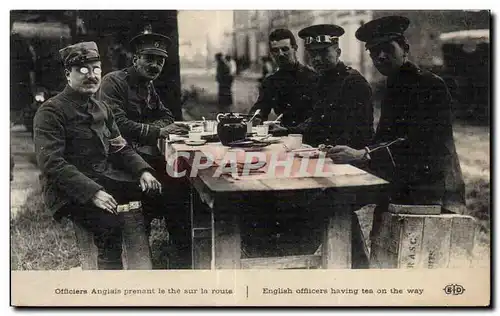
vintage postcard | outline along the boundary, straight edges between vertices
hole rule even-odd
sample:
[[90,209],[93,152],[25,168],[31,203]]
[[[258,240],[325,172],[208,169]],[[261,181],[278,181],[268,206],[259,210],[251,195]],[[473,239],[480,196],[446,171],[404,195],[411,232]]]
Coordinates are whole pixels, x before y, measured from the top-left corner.
[[491,304],[490,212],[491,12],[487,10],[199,10],[32,10],[10,10],[10,250],[12,306],[487,306]]

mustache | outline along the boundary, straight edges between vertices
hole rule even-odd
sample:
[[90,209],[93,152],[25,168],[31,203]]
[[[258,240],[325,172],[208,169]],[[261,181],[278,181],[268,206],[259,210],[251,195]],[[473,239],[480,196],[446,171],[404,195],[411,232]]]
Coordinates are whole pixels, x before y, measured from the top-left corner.
[[150,72],[158,73],[162,70],[158,67],[154,66],[149,66],[151,67],[147,67],[147,71]]
[[97,79],[88,79],[83,82],[85,84],[98,84],[99,82],[99,80]]

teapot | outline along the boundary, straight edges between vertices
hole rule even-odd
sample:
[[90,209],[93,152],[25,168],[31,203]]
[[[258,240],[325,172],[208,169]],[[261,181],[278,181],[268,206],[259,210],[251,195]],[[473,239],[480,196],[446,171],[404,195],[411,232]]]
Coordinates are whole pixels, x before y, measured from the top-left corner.
[[246,137],[247,127],[244,121],[244,118],[239,116],[232,113],[220,113],[215,117],[218,123],[217,128],[217,133],[219,138],[221,142],[224,146],[228,146],[228,144],[235,141],[244,140]]

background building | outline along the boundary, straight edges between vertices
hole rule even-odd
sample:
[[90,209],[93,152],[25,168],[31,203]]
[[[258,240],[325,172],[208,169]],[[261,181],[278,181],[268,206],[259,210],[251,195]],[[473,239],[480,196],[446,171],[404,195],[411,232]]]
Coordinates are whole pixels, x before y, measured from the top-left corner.
[[354,34],[359,26],[375,18],[390,15],[401,15],[406,16],[412,21],[406,34],[411,46],[411,59],[423,66],[428,67],[442,64],[442,53],[438,35],[447,32],[474,29],[489,29],[490,25],[489,11],[478,11],[452,10],[442,11],[438,10],[430,11],[387,11],[365,10],[341,10],[337,11],[319,10],[235,10],[233,14],[233,21],[232,30],[225,33],[223,49],[237,59],[241,69],[249,68],[253,70],[258,70],[261,62],[260,57],[269,55],[267,39],[269,33],[274,29],[283,27],[291,30],[296,36],[298,40],[298,57],[304,64],[308,62],[303,45],[297,34],[300,29],[313,24],[332,23],[342,26],[345,30],[345,34],[341,37],[339,43],[342,50],[342,59],[345,63],[362,72],[369,81],[377,81],[381,77],[374,69],[363,44],[356,39]]

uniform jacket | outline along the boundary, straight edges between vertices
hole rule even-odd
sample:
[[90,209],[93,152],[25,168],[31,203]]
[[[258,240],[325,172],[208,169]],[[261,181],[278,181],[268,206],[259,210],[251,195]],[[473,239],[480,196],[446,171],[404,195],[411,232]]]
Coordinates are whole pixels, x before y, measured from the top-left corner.
[[398,73],[387,78],[387,89],[381,104],[381,116],[373,143],[370,147],[372,160],[369,166],[379,175],[388,179],[394,184],[395,191],[393,195],[393,200],[411,204],[465,205],[463,178],[453,138],[452,123],[451,97],[443,80],[433,73],[419,69],[416,65],[408,62],[403,65]]
[[83,204],[89,201],[95,193],[103,188],[98,181],[104,177],[119,181],[137,181],[144,170],[154,171],[136,152],[129,147],[121,136],[111,111],[105,104],[91,97],[83,96],[68,86],[62,92],[44,103],[37,112],[34,119],[34,139],[38,165],[41,170],[41,180],[45,204],[54,215],[64,206],[72,203]]
[[312,103],[314,91],[313,90],[316,78],[316,74],[313,70],[298,63],[290,69],[280,69],[265,78],[260,86],[258,99],[250,111],[250,115],[258,109],[262,110],[257,117],[267,120],[272,109],[278,115],[283,114],[281,122],[286,127],[293,127],[304,121],[310,116],[312,108]]
[[109,105],[115,116],[117,124],[125,139],[135,147],[143,145],[147,145],[156,147],[160,132],[160,128],[164,127],[174,122],[174,117],[172,113],[161,101],[158,94],[155,89],[152,81],[146,81],[142,79],[133,66],[125,69],[109,73],[103,77],[100,89],[97,95],[99,99]]
[[371,141],[373,134],[373,115],[372,94],[370,86],[364,77],[357,71],[339,61],[336,67],[319,76],[314,95],[314,105],[311,117],[295,128],[290,129],[290,133],[303,133],[305,143],[315,146],[320,144],[333,145],[347,145],[354,148],[362,148]]

